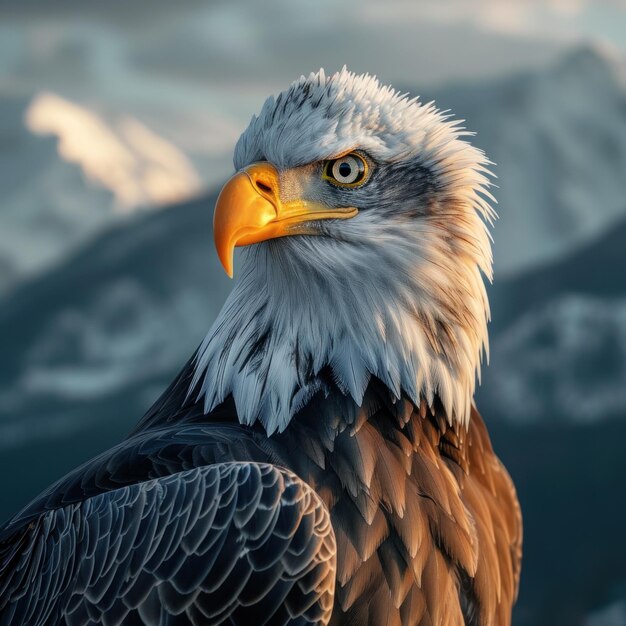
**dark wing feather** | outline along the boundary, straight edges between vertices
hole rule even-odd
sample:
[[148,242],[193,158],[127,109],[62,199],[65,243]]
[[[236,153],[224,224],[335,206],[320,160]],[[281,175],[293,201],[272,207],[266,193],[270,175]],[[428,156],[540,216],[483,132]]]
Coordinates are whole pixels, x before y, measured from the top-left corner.
[[70,626],[136,624],[154,625],[187,624],[256,624],[327,624],[332,609],[335,580],[335,539],[327,510],[314,491],[292,473],[269,464],[243,463],[220,463],[122,487],[40,515],[0,542],[0,626],[60,624]]

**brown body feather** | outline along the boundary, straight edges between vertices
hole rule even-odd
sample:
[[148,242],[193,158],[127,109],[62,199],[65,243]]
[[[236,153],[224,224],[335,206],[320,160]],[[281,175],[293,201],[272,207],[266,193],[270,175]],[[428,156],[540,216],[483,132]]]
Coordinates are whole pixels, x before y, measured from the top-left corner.
[[[376,464],[368,492],[358,494],[357,499],[373,498],[378,504],[371,524],[363,517],[344,530],[345,503],[327,501],[336,531],[338,547],[337,603],[332,624],[355,624],[416,626],[421,625],[457,625],[506,626],[510,623],[512,606],[517,595],[521,557],[521,514],[512,481],[493,451],[485,425],[477,411],[473,410],[468,433],[461,426],[449,427],[446,420],[430,414],[423,418],[416,412],[390,445],[363,451],[365,455],[376,455]],[[362,438],[357,432],[358,447],[372,445],[374,438],[365,433]],[[352,516],[361,516],[352,509]]]
[[522,525],[520,508],[512,481],[492,449],[487,429],[477,410],[473,408],[468,428],[447,419],[437,401],[433,410],[423,405],[418,408],[406,399],[393,403],[382,389],[371,385],[362,408],[350,419],[335,417],[342,412],[328,411],[328,401],[321,403],[324,419],[312,412],[321,405],[313,401],[282,435],[272,438],[278,456],[315,488],[330,511],[337,542],[337,580],[332,625],[361,626],[509,626],[518,587],[521,562]]

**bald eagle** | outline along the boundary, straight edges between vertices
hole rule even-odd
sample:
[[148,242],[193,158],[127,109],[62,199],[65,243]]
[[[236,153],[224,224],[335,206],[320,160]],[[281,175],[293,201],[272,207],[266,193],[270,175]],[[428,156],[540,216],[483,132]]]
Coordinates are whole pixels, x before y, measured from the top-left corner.
[[0,530],[0,625],[298,625],[507,626],[517,591],[521,553],[521,515],[513,484],[496,456],[472,398],[487,340],[488,304],[483,277],[491,278],[489,161],[466,141],[467,132],[439,110],[344,69],[329,77],[322,71],[298,80],[275,98],[270,97],[238,140],[233,158],[236,172],[220,193],[214,212],[214,244],[227,273],[233,275],[233,248],[242,246],[235,288],[199,348],[170,386],[123,442],[57,481]]

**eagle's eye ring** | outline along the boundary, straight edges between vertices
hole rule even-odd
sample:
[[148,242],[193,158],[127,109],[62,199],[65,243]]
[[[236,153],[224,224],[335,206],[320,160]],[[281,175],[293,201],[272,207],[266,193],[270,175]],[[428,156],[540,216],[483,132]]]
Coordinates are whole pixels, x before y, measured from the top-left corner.
[[368,164],[364,157],[355,151],[342,156],[324,161],[322,177],[334,185],[340,187],[344,187],[351,188],[360,186],[367,180],[368,174]]

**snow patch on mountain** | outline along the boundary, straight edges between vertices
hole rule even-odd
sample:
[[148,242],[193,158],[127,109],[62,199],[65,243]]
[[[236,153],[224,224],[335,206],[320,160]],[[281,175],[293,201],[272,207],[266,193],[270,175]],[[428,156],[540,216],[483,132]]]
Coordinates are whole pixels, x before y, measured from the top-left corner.
[[582,423],[589,423],[615,416],[626,417],[626,298],[601,299],[580,295],[568,295],[552,301],[537,310],[530,310],[497,337],[492,349],[491,365],[485,373],[483,400],[487,401],[489,413],[502,419],[520,422],[535,422],[541,420],[552,422],[561,420]]
[[[17,445],[20,441],[32,439],[33,425],[42,425],[49,437],[66,435],[71,431],[87,427],[90,420],[90,411],[56,411],[54,407],[77,405],[82,402],[98,402],[98,398],[110,398],[126,389],[132,389],[135,396],[147,406],[162,390],[172,372],[173,365],[184,362],[190,355],[189,337],[202,336],[208,309],[206,293],[184,288],[180,289],[170,303],[161,302],[157,295],[132,279],[121,278],[103,290],[87,306],[64,308],[54,313],[22,357],[19,375],[10,385],[0,388],[0,402],[3,417],[0,421],[0,449]],[[35,406],[51,408],[39,415],[31,408]],[[180,330],[184,329],[185,339],[181,341]]]
[[107,190],[94,188],[76,166],[58,158],[55,139],[36,137],[24,127],[22,119],[29,102],[26,98],[0,98],[0,187],[3,191],[0,206],[0,294],[4,293],[24,279],[50,267],[72,251],[90,235],[101,232],[111,221],[112,194]]
[[584,626],[624,626],[626,623],[626,600],[621,600],[608,605],[590,614],[584,622]]
[[25,114],[25,122],[28,129],[37,134],[46,135],[52,134],[58,138],[58,154],[65,160],[79,165],[89,180],[107,189],[114,195],[116,207],[126,211],[139,206],[159,206],[182,201],[199,192],[200,179],[191,161],[175,146],[158,135],[134,118],[126,116],[110,125],[95,112],[52,93],[44,92],[34,97]]
[[3,193],[0,207],[0,295],[4,295],[21,282],[59,263],[85,243],[134,211],[166,206],[197,194],[201,186],[200,178],[191,162],[173,143],[162,138],[138,120],[129,116],[109,120],[82,106],[50,93],[43,93],[32,99],[6,97],[0,100],[0,185]]
[[53,315],[22,359],[24,375],[15,382],[12,391],[18,396],[32,401],[35,396],[57,396],[69,400],[91,398],[109,394],[119,388],[132,385],[161,373],[171,374],[172,364],[187,358],[188,343],[180,340],[180,328],[191,335],[200,334],[204,329],[207,307],[205,294],[199,294],[192,290],[180,288],[172,305],[164,306],[153,293],[134,280],[122,278],[109,286],[86,306],[79,308],[64,308]]

